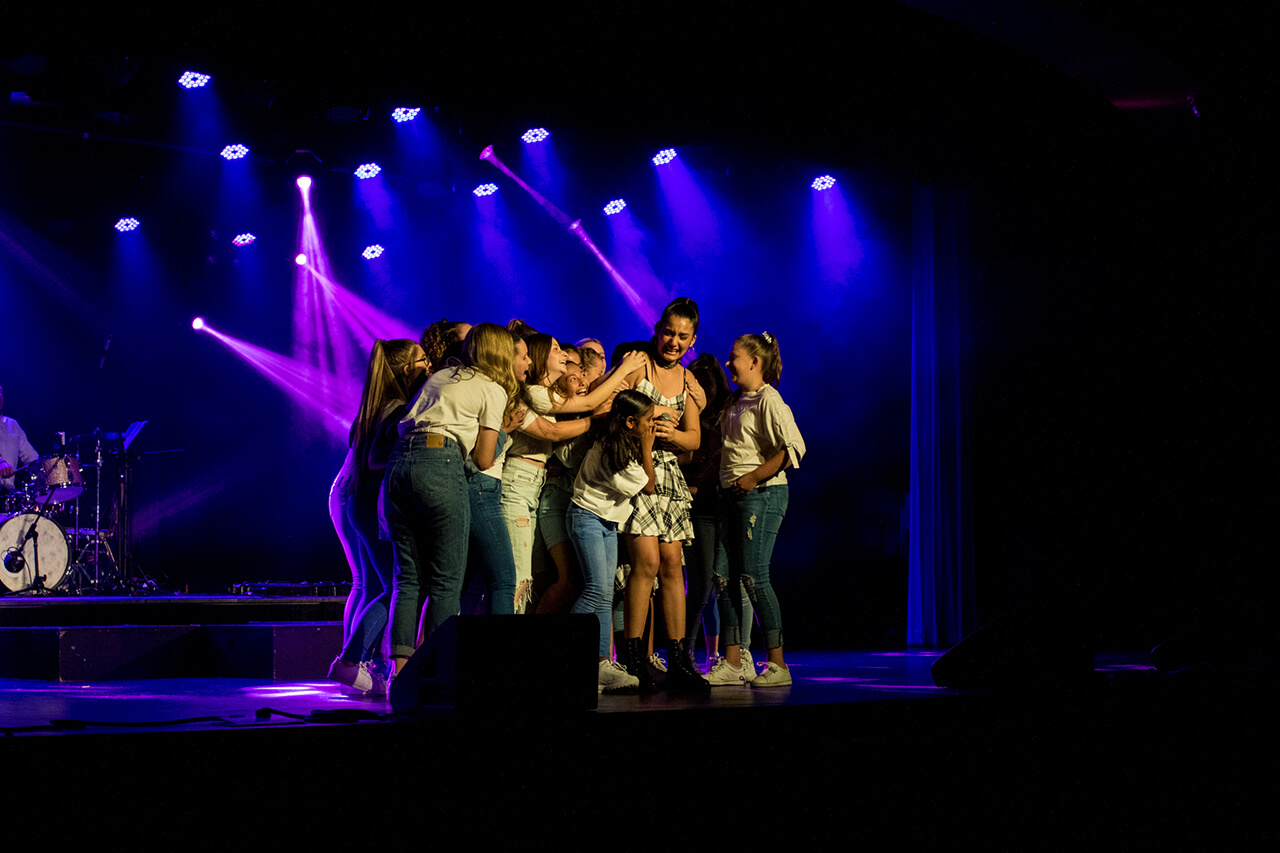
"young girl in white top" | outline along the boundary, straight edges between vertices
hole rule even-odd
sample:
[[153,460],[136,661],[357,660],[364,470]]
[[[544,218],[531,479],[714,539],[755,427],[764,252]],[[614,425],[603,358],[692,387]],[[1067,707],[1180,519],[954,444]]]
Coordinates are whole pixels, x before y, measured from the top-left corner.
[[656,477],[652,453],[655,436],[653,401],[641,392],[626,389],[615,398],[601,435],[588,452],[575,479],[572,502],[566,515],[566,526],[585,578],[584,590],[570,611],[574,613],[595,613],[600,624],[598,690],[602,692],[640,688],[640,681],[610,658],[613,580],[617,564],[617,526],[629,517],[633,510],[631,499],[641,493],[652,495],[656,489]]
[[[778,344],[773,334],[746,334],[735,340],[727,365],[730,381],[738,387],[718,420],[723,438],[720,474],[719,515],[729,562],[729,594],[720,598],[722,640],[726,655],[707,676],[712,685],[742,685],[748,683],[757,688],[789,686],[793,680],[784,659],[781,615],[768,573],[775,540],[788,505],[788,490],[785,468],[798,467],[806,449],[791,412],[775,389],[782,367]],[[740,589],[745,589],[765,634],[768,660],[761,672],[752,680],[742,664],[740,631],[744,628]]]

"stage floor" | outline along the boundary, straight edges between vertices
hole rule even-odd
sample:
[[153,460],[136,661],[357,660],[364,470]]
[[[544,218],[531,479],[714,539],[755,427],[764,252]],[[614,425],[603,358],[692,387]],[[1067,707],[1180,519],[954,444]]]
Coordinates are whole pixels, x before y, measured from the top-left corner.
[[[268,725],[330,725],[336,723],[376,724],[398,721],[386,701],[345,695],[338,684],[321,680],[301,681],[225,678],[171,678],[80,683],[0,679],[0,734],[41,735],[247,728]],[[650,696],[600,695],[597,715],[680,710],[703,711],[885,703],[908,700],[953,703],[965,697],[988,695],[991,691],[935,688],[929,670],[942,651],[905,650],[897,651],[794,651],[787,654],[795,683],[789,688],[760,689],[727,687],[715,688],[707,697],[660,693]],[[1109,654],[1096,658],[1096,671],[1102,676],[1124,676],[1153,670],[1143,654]],[[404,718],[449,717],[451,708],[424,709]]]

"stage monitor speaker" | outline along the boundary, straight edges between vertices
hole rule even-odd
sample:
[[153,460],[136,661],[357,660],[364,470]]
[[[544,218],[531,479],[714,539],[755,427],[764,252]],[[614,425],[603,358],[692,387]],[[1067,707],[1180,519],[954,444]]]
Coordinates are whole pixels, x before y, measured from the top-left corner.
[[443,623],[406,663],[391,685],[390,700],[394,713],[404,713],[426,706],[452,705],[459,712],[475,713],[591,710],[597,708],[599,621],[593,614],[560,615],[454,616]]
[[1093,672],[1093,648],[1084,625],[1061,610],[1043,605],[1028,605],[1016,609],[982,626],[964,638],[933,663],[931,673],[936,686],[959,688],[1015,686],[1073,681],[1088,678]]

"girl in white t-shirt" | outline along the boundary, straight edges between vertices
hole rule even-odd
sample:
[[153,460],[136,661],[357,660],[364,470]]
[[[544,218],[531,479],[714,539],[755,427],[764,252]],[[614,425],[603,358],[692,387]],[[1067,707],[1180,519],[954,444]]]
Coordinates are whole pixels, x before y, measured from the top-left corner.
[[[787,508],[789,496],[785,468],[798,467],[806,449],[791,412],[774,387],[780,376],[782,365],[776,337],[766,332],[741,336],[734,341],[727,367],[730,381],[738,387],[718,419],[723,439],[720,472],[719,527],[723,535],[729,563],[728,594],[719,596],[722,641],[726,656],[706,676],[713,686],[750,684],[759,688],[789,686],[793,680],[784,659],[781,615],[770,580],[770,561],[776,537]],[[741,661],[742,630],[750,630],[742,611],[742,589],[752,603],[766,638],[767,662],[753,680]]]
[[654,440],[654,402],[645,395],[632,389],[617,394],[598,439],[588,451],[575,480],[572,501],[566,516],[566,526],[585,578],[583,591],[570,611],[574,613],[595,613],[600,624],[598,690],[602,692],[639,689],[640,681],[609,657],[611,640],[613,581],[617,563],[617,526],[632,514],[631,498],[640,493],[653,494],[656,488],[656,477],[652,455]]

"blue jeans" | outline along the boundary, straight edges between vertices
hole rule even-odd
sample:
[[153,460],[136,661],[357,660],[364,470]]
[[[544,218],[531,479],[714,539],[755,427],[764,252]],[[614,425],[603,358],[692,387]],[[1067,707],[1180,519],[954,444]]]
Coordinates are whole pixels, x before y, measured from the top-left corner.
[[516,570],[511,544],[501,508],[502,480],[480,473],[475,473],[468,478],[467,489],[471,514],[467,576],[468,580],[478,571],[488,590],[487,612],[492,615],[509,615],[514,613],[514,601]]
[[758,486],[746,495],[740,496],[721,490],[719,506],[719,529],[727,551],[729,571],[726,594],[719,597],[721,620],[722,643],[726,646],[742,645],[741,634],[744,618],[739,589],[744,590],[752,603],[765,635],[767,649],[781,648],[783,642],[781,618],[777,600],[770,582],[769,567],[776,538],[786,511],[789,497],[788,487],[784,484]]
[[520,591],[521,599],[520,606],[521,612],[528,602],[533,570],[533,558],[540,497],[546,477],[545,470],[518,458],[509,458],[504,465],[502,483],[501,511],[509,538],[508,548],[514,556],[516,586]]
[[381,504],[382,519],[394,550],[393,592],[391,606],[391,655],[398,657],[409,657],[415,652],[422,592],[428,600],[422,617],[424,638],[459,611],[462,582],[467,561],[470,509],[461,447],[455,440],[438,436],[418,434],[400,437],[392,452],[385,474]]
[[347,518],[357,534],[353,547],[354,556],[352,589],[353,611],[352,625],[346,636],[341,658],[350,664],[370,660],[382,640],[387,624],[392,591],[394,554],[392,544],[379,538],[378,507],[378,491],[366,490],[348,496],[345,508]]
[[570,505],[566,515],[566,527],[585,578],[585,588],[571,608],[571,613],[591,613],[597,616],[600,627],[599,657],[609,657],[611,636],[614,581],[617,565],[617,523],[608,521],[576,505]]

